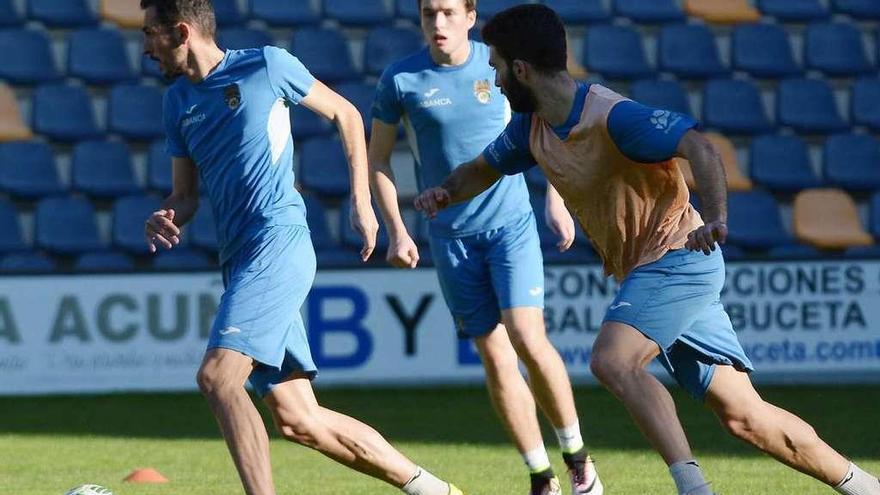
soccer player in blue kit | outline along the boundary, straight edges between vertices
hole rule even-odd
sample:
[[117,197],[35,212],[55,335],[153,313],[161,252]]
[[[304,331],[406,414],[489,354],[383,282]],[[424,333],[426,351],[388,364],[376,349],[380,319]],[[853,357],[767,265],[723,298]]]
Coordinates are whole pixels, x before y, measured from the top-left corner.
[[[430,222],[430,245],[444,297],[460,332],[474,339],[486,371],[486,381],[492,403],[529,470],[531,495],[554,495],[562,493],[544,446],[535,409],[537,403],[555,428],[575,495],[599,495],[604,491],[582,439],[569,379],[561,358],[547,338],[543,318],[544,275],[541,248],[524,178],[521,174],[504,178],[474,199],[444,211]],[[401,218],[394,175],[389,163],[396,139],[398,122],[403,121],[417,166],[419,189],[438,185],[454,167],[476,155],[502,131],[510,116],[510,106],[493,83],[495,75],[488,62],[488,46],[468,40],[468,32],[477,20],[475,0],[407,0],[419,3],[422,32],[429,46],[387,67],[377,87],[369,152],[371,184],[389,231],[388,261],[395,267],[415,268],[420,255]],[[568,249],[574,238],[574,222],[554,188],[548,187],[548,223],[561,237],[559,249]],[[519,370],[519,358],[526,364],[531,390]]]
[[210,0],[140,0],[144,11],[145,53],[155,59],[166,78],[178,77],[165,93],[164,112],[168,149],[173,158],[173,192],[145,223],[145,237],[154,253],[159,245],[169,250],[179,243],[182,226],[192,218],[198,206],[200,183],[208,197],[216,217],[225,292],[221,300],[197,381],[217,420],[247,495],[275,495],[266,427],[244,387],[247,379],[267,405],[281,434],[288,440],[308,446],[345,465],[394,485],[409,495],[462,495],[458,489],[415,465],[368,425],[318,405],[310,381],[317,373],[299,311],[312,284],[316,266],[302,198],[294,188],[293,151],[288,109],[289,104],[301,104],[336,123],[350,163],[353,225],[365,240],[361,256],[366,261],[374,247],[378,226],[370,199],[363,123],[355,107],[315,79],[297,59],[283,49],[273,47],[245,50],[221,50],[214,41],[216,23]]

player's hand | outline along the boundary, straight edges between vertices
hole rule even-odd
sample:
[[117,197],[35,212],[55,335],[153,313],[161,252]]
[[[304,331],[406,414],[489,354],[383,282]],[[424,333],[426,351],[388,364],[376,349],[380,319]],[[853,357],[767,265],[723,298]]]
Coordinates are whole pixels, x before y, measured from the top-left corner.
[[706,256],[716,249],[716,242],[719,244],[724,244],[728,233],[728,229],[726,223],[719,221],[714,221],[701,226],[688,234],[688,239],[685,245],[686,248],[692,251],[702,251]]
[[367,261],[375,249],[378,230],[378,222],[374,211],[370,202],[360,202],[352,200],[350,219],[351,226],[360,235],[363,240],[363,246],[360,252],[361,258],[363,262]]
[[419,258],[418,248],[410,236],[404,233],[402,236],[396,239],[392,238],[387,253],[387,261],[393,266],[399,268],[416,268]]
[[547,225],[560,239],[557,245],[558,251],[563,252],[569,249],[573,243],[575,238],[575,230],[574,221],[569,211],[565,208],[564,203],[556,201],[548,201],[545,210],[545,220]]
[[160,245],[166,249],[170,249],[181,242],[179,238],[181,231],[173,222],[175,211],[172,209],[162,209],[152,213],[145,223],[145,238],[151,253],[157,252],[157,245]]
[[416,209],[423,212],[428,218],[432,219],[436,217],[438,211],[449,206],[451,199],[449,192],[445,189],[441,187],[434,187],[425,190],[415,198],[414,205]]

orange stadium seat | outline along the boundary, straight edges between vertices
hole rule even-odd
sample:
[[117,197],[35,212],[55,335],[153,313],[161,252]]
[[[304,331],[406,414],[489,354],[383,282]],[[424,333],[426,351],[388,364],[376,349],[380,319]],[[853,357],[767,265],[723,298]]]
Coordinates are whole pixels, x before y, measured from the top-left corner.
[[[703,133],[708,140],[712,143],[719,155],[726,171],[727,181],[727,186],[730,191],[747,191],[753,189],[753,184],[751,180],[742,173],[739,163],[734,145],[729,139],[720,134],[712,132]],[[693,190],[697,189],[689,162],[681,158],[676,158],[675,160],[682,172],[689,187]]]
[[21,117],[16,97],[11,87],[4,83],[0,83],[0,141],[26,140],[33,137],[32,132],[28,126],[24,123]]
[[688,15],[701,18],[708,22],[731,24],[760,21],[761,16],[760,12],[749,4],[748,0],[685,0],[684,5],[684,10]]
[[101,17],[124,28],[131,28],[138,29],[142,27],[144,16],[139,0],[101,0],[99,9]]
[[794,232],[799,240],[821,249],[842,249],[852,247],[869,246],[874,243],[872,237],[862,226],[855,202],[844,190],[831,188],[806,189],[797,194],[794,201],[793,216]]

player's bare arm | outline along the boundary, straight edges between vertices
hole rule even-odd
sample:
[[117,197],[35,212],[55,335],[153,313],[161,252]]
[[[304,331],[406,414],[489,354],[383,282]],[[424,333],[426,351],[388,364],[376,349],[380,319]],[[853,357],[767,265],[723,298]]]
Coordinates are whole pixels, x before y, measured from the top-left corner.
[[400,268],[415,268],[419,258],[417,247],[408,233],[400,213],[398,202],[398,196],[393,169],[390,164],[390,158],[396,141],[397,127],[373,118],[371,136],[368,152],[370,176],[370,185],[388,230],[389,238],[389,246],[386,258],[391,265]]
[[561,196],[552,185],[548,182],[547,186],[545,204],[545,220],[550,229],[560,238],[557,247],[561,253],[569,249],[573,243],[575,236],[575,230],[574,221]]
[[351,225],[362,236],[363,242],[361,257],[364,262],[369,258],[375,248],[378,225],[371,203],[365,134],[362,119],[356,108],[347,100],[319,81],[315,82],[308,95],[302,100],[302,104],[319,115],[333,122],[337,127],[345,152],[349,166],[351,190]]
[[145,237],[151,252],[155,252],[158,244],[168,250],[179,243],[180,228],[190,221],[194,215],[199,205],[199,180],[196,164],[189,158],[174,157],[172,163],[173,170],[172,181],[172,192],[163,202],[160,210],[153,212],[147,220],[145,226]]
[[681,156],[690,162],[694,177],[703,206],[702,216],[705,224],[689,234],[686,247],[691,250],[699,250],[708,255],[715,247],[716,242],[721,244],[725,242],[728,231],[727,226],[727,200],[726,177],[720,157],[712,145],[703,135],[696,131],[690,130],[680,140],[677,150],[677,156]]
[[430,218],[434,218],[439,210],[454,204],[468,200],[476,196],[490,187],[501,178],[502,174],[488,163],[482,153],[477,158],[456,168],[444,181],[440,186],[427,189],[418,195],[414,202],[416,208],[424,213]]

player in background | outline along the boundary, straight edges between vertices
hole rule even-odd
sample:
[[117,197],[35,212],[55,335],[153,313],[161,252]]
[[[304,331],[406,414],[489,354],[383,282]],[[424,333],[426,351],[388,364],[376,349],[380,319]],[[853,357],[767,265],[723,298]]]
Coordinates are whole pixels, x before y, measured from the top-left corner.
[[160,246],[170,250],[179,243],[181,228],[192,218],[198,206],[200,184],[207,195],[216,218],[225,291],[219,305],[197,381],[218,422],[245,489],[248,495],[274,495],[267,431],[244,386],[248,379],[270,410],[279,431],[287,439],[316,450],[345,465],[393,485],[410,495],[461,495],[458,489],[412,463],[368,425],[318,405],[310,381],[317,373],[299,311],[313,282],[316,265],[302,198],[294,188],[293,153],[288,104],[302,104],[336,124],[349,161],[351,181],[352,224],[365,240],[360,256],[366,261],[374,247],[378,225],[371,206],[363,123],[355,107],[314,78],[298,60],[283,49],[273,47],[245,50],[222,50],[214,43],[215,17],[210,0],[141,0],[144,16],[145,53],[155,59],[166,78],[177,78],[165,92],[164,115],[169,153],[173,156],[173,192],[145,223],[145,236],[153,253]]
[[[829,447],[804,420],[761,399],[748,377],[752,369],[719,299],[726,271],[718,243],[724,243],[727,233],[726,184],[722,162],[707,139],[695,129],[697,123],[686,116],[643,106],[596,84],[577,84],[566,70],[565,27],[552,9],[542,5],[520,5],[498,14],[485,25],[481,36],[491,48],[490,61],[497,71],[496,84],[502,88],[516,113],[504,132],[475,159],[455,169],[440,186],[423,192],[416,200],[417,207],[432,216],[446,206],[468,200],[494,185],[505,174],[519,174],[534,159],[578,218],[604,262],[606,272],[621,282],[620,290],[608,309],[592,352],[591,371],[624,404],[643,433],[662,456],[681,495],[711,495],[710,487],[691,451],[670,393],[644,367],[656,357],[686,391],[713,411],[728,432],[791,467],[822,481],[845,495],[880,495],[880,481]],[[703,205],[703,218],[690,206],[687,185],[672,159],[678,155],[690,161]]]
[[[476,197],[443,212],[430,222],[430,245],[444,297],[461,334],[474,338],[485,368],[489,393],[496,411],[530,471],[530,494],[561,494],[543,442],[536,413],[536,401],[555,429],[575,495],[599,495],[604,491],[583,443],[569,379],[560,356],[547,338],[543,320],[544,288],[543,261],[534,216],[522,174],[502,179]],[[391,239],[386,259],[397,268],[415,268],[420,255],[401,218],[394,175],[389,163],[396,139],[398,123],[403,120],[416,163],[420,189],[436,186],[454,167],[478,153],[504,129],[511,112],[505,97],[493,86],[494,72],[488,64],[488,46],[467,39],[476,19],[475,0],[408,0],[419,2],[422,32],[429,46],[387,68],[380,80],[374,105],[369,154],[372,187]],[[555,189],[547,187],[547,223],[560,235],[559,250],[568,249],[574,238],[574,223]],[[519,358],[527,368],[531,391],[519,369]]]

